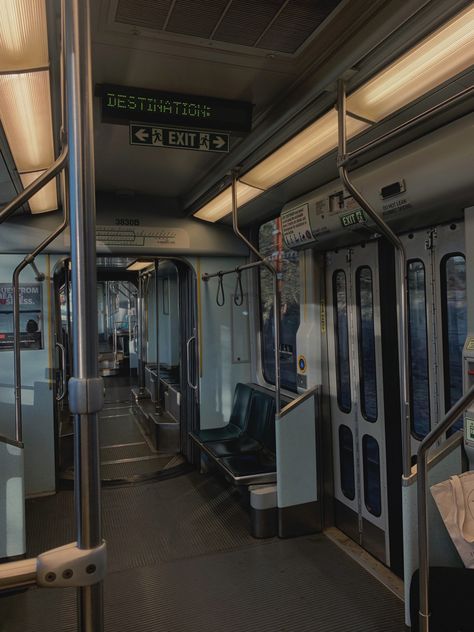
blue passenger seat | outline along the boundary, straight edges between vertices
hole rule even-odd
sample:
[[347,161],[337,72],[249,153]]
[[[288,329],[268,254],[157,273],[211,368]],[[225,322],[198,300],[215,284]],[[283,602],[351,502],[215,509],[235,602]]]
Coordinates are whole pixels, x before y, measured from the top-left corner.
[[239,437],[234,439],[230,439],[225,441],[213,442],[203,448],[213,459],[220,459],[228,456],[257,453],[262,450],[266,438],[271,432],[271,427],[274,427],[274,418],[275,412],[274,399],[270,394],[254,391],[251,398],[248,414],[247,425],[245,432]]
[[197,443],[201,445],[208,442],[222,441],[239,438],[245,430],[247,426],[251,398],[253,391],[251,386],[243,383],[238,383],[235,388],[231,413],[229,421],[227,425],[219,428],[205,429],[190,433],[190,437]]

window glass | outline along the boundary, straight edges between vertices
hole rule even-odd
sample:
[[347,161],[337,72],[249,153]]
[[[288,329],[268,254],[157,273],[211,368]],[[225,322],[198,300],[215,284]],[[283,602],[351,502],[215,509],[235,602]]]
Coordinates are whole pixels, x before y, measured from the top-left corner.
[[368,435],[364,435],[362,440],[363,448],[363,463],[364,485],[364,498],[367,509],[373,516],[381,516],[381,492],[380,469],[380,456],[378,443],[374,438]]
[[430,429],[429,367],[428,354],[426,303],[425,269],[422,260],[410,260],[408,264],[408,318],[409,338],[411,409],[411,420],[412,432],[419,438],[426,436]]
[[350,376],[349,353],[348,328],[347,297],[346,278],[344,270],[334,271],[333,280],[334,311],[335,315],[334,322],[335,328],[337,395],[338,404],[341,411],[348,413],[351,409],[351,393]]
[[[449,410],[462,395],[462,351],[467,333],[466,273],[465,260],[464,256],[458,254],[445,256],[441,263],[443,312],[443,330],[444,352],[445,382],[445,411]],[[462,428],[462,416],[453,427],[451,431]]]
[[[280,368],[281,372],[281,382],[283,387],[296,392],[297,359],[296,352],[296,336],[300,321],[300,292],[299,259],[298,252],[289,249],[284,243],[281,231],[280,217],[261,225],[259,232],[259,251],[277,267],[278,280],[281,294]],[[262,267],[260,271],[260,303],[263,369],[265,380],[270,383],[275,384],[274,329],[273,302],[273,278],[270,272]]]
[[353,436],[350,428],[344,425],[340,425],[339,430],[339,443],[340,465],[340,470],[341,488],[342,492],[348,499],[353,500],[355,497],[355,484],[354,461],[354,455]]
[[372,273],[369,267],[363,266],[356,271],[356,282],[358,313],[359,339],[360,392],[361,410],[365,419],[371,422],[375,422],[377,418],[377,397],[375,343],[374,324],[373,296]]

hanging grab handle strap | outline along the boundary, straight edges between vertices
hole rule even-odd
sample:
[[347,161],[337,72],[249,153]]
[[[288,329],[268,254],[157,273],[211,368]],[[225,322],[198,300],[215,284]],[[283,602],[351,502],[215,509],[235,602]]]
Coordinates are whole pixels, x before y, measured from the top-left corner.
[[218,286],[216,298],[216,302],[218,306],[223,306],[225,303],[225,298],[223,282],[223,276],[222,272],[218,272]]
[[241,270],[236,269],[237,276],[236,280],[236,284],[234,292],[234,302],[235,306],[242,306],[244,299],[243,289],[241,277]]

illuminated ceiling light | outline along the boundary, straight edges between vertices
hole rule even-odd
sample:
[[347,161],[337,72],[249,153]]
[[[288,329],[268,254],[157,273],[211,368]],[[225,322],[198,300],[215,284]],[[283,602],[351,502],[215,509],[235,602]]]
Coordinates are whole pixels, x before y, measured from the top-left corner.
[[0,72],[20,71],[48,66],[49,62],[47,38],[47,25],[45,5],[44,0],[1,0],[0,5]]
[[[54,178],[29,200],[30,211],[34,214],[56,210],[58,207],[57,190]],[[43,171],[24,173],[20,174],[20,176],[22,183],[25,188],[45,172]]]
[[[375,121],[379,121],[467,68],[474,62],[474,7],[470,7],[459,14],[349,96],[347,100],[347,111]],[[242,176],[242,180],[257,188],[248,187],[253,193],[247,197],[238,195],[238,207],[294,174],[337,147],[338,138],[337,115],[335,110],[331,110],[291,139]],[[219,220],[231,211],[231,192],[230,186],[203,207],[193,216],[212,222]],[[369,124],[347,117],[347,138],[351,137],[367,128]]]
[[451,20],[361,87],[347,99],[347,110],[373,120],[378,121],[411,102],[455,75],[470,67],[474,62],[474,7],[471,6]]
[[[232,192],[231,187],[228,187],[209,202],[195,214],[196,217],[207,221],[214,222],[228,214],[232,211]],[[240,207],[263,192],[258,189],[238,181],[236,189],[237,193],[237,205]]]
[[[45,0],[0,0],[0,118],[10,150],[23,185],[27,186],[50,166],[54,160],[54,153],[48,46]],[[45,212],[57,209],[56,183],[53,181],[31,199],[29,205],[33,213]]]
[[154,261],[150,260],[136,260],[129,264],[126,268],[127,271],[140,271],[149,267],[154,264]]
[[[335,148],[338,142],[338,125],[337,114],[336,110],[331,110],[291,139],[244,175],[242,179],[249,184],[264,189],[270,188],[302,169]],[[348,138],[360,132],[370,125],[355,119],[347,119],[347,134]]]
[[52,121],[49,76],[48,70],[38,72],[0,75],[0,117],[18,172],[47,169],[54,160],[54,154],[52,134]]

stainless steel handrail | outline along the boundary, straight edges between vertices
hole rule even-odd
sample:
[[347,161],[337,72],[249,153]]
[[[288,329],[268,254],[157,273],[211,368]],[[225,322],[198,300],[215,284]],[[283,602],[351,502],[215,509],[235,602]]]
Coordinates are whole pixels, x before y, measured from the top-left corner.
[[[19,281],[21,272],[34,261],[36,257],[64,231],[69,223],[69,212],[68,203],[64,195],[63,212],[63,220],[61,224],[37,246],[35,250],[25,257],[15,269],[13,273],[12,283],[13,295],[14,344],[14,387],[15,409],[15,435],[17,441],[23,441],[22,404],[21,390],[22,386],[21,373],[21,344],[20,321],[20,304]],[[68,148],[66,144],[61,153],[68,157]]]
[[63,344],[57,341],[54,345],[60,350],[61,362],[61,388],[60,392],[56,394],[56,401],[61,401],[65,398],[67,391],[66,368],[66,352],[65,348]]
[[187,359],[187,382],[189,387],[196,391],[198,387],[198,384],[194,385],[191,381],[190,370],[190,345],[193,340],[196,341],[196,334],[194,333],[188,340],[186,343]]
[[418,538],[419,560],[419,626],[420,632],[429,632],[429,542],[427,510],[427,480],[428,474],[427,459],[428,451],[458,419],[474,400],[474,384],[456,403],[446,414],[444,418],[423,440],[419,446],[417,460],[417,492],[418,514]]
[[232,174],[232,218],[233,230],[235,234],[256,256],[268,270],[272,274],[273,280],[274,337],[275,345],[275,407],[277,415],[280,411],[281,405],[281,382],[280,359],[280,293],[278,285],[278,277],[277,270],[247,238],[242,233],[239,228],[238,223],[237,186],[238,177],[236,169]]
[[260,260],[246,264],[244,264],[235,268],[224,271],[220,271],[216,273],[210,274],[206,273],[202,274],[202,280],[206,282],[212,278],[221,277],[230,274],[238,274],[239,272],[254,268],[259,267],[266,264],[264,260]]
[[312,397],[315,397],[319,390],[319,385],[312,387],[294,399],[281,409],[280,413],[277,415],[280,420],[293,411],[303,403]]
[[337,163],[341,180],[354,198],[373,221],[378,229],[395,248],[398,254],[398,266],[400,287],[399,306],[397,313],[397,325],[399,341],[400,361],[400,395],[402,419],[402,460],[404,476],[409,476],[411,464],[410,421],[410,415],[409,348],[407,326],[408,319],[406,269],[406,254],[404,246],[399,238],[353,184],[349,178],[345,161],[347,154],[346,112],[346,95],[345,84],[344,80],[339,80],[337,101],[338,113],[338,129],[339,135]]
[[160,399],[160,352],[159,329],[160,314],[159,303],[159,260],[155,259],[154,266],[155,264],[155,340],[156,370],[155,397],[155,409],[158,414],[162,414],[162,408]]
[[[24,446],[23,442],[15,440],[7,437],[3,435],[0,435],[0,443],[4,443],[15,447],[23,448]],[[0,566],[1,568],[1,563]]]
[[438,115],[473,96],[474,91],[474,87],[468,87],[453,96],[421,113],[389,131],[353,151],[346,154],[344,159],[338,165],[346,165],[352,162],[365,153],[379,146],[395,137],[402,132],[405,132],[431,119],[434,115]]
[[0,224],[6,220],[19,208],[56,176],[59,174],[66,165],[68,158],[68,148],[65,144],[60,154],[53,164],[41,175],[4,207],[0,212]]

